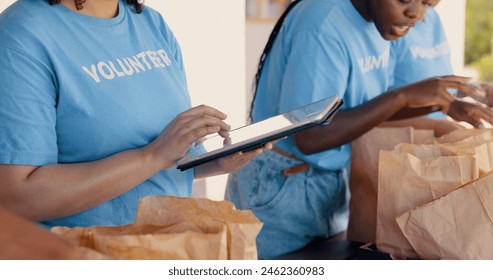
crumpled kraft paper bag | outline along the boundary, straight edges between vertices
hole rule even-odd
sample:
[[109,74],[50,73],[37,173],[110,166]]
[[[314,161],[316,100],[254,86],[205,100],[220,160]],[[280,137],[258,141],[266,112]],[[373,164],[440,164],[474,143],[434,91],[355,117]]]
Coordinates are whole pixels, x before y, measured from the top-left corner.
[[470,154],[476,157],[481,176],[493,170],[493,129],[466,129],[462,130],[457,130],[436,139],[436,144],[444,147],[452,151],[457,154]]
[[378,127],[371,130],[351,143],[351,169],[349,182],[351,194],[350,207],[350,215],[347,233],[347,239],[353,241],[368,243],[375,243],[377,202],[378,174],[378,159],[380,150],[392,150],[397,144],[404,143],[430,144],[434,142],[434,135],[433,130],[417,130],[411,127]]
[[462,129],[456,130],[451,132],[436,139],[436,143],[459,143],[463,141],[480,142],[484,142],[493,141],[493,129]]
[[[395,219],[399,215],[417,206],[431,201],[461,186],[466,183],[479,177],[479,171],[474,157],[470,155],[464,155],[450,156],[450,152],[432,145],[421,145],[401,144],[393,151],[381,151],[379,162],[376,243],[378,249],[390,253],[394,258],[401,259],[418,257],[413,248],[402,233]],[[445,156],[435,156],[443,151]]]
[[479,142],[471,137],[456,143],[447,143],[441,144],[441,146],[457,154],[468,154],[472,155],[476,158],[480,172],[480,175],[483,175],[493,170],[493,141],[483,141]]
[[262,224],[253,214],[250,210],[236,210],[231,202],[227,201],[214,201],[203,198],[183,198],[171,196],[154,196],[140,199],[137,213],[136,224],[140,223],[158,225],[163,225],[176,223],[188,220],[193,221],[199,220],[219,222],[226,225],[227,231],[227,237],[228,259],[236,260],[257,259],[256,238],[261,229]]
[[493,172],[462,187],[436,200],[400,215],[397,219],[397,223],[408,240],[422,259],[482,259],[493,260]]
[[79,247],[87,249],[87,255],[100,259],[97,254],[113,259],[138,260],[207,260],[227,259],[227,243],[226,230],[223,224],[215,222],[196,222],[184,221],[184,222],[166,226],[161,226],[138,224],[133,224],[122,226],[106,227],[100,226],[81,228],[55,227],[51,231],[76,243]]
[[455,156],[458,154],[446,148],[441,145],[427,144],[421,145],[423,144],[413,144],[403,143],[396,146],[393,151],[397,152],[406,153],[414,156],[420,159],[438,158],[439,157]]

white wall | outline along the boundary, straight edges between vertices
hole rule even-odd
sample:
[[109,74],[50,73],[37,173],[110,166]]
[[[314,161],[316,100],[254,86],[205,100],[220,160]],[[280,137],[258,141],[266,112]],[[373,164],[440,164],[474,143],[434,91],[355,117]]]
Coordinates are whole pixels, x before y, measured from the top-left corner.
[[147,0],[146,4],[160,11],[171,27],[182,47],[192,101],[195,105],[202,104],[212,105],[228,114],[231,126],[244,125],[245,119],[238,109],[244,107],[244,100],[245,44],[244,32],[245,26],[245,8],[244,1],[218,0],[209,0],[205,1],[195,0]]
[[[181,45],[185,62],[190,92],[194,105],[207,104],[215,107],[228,114],[228,121],[234,128],[243,125],[246,119],[245,78],[245,0],[147,0],[146,4],[160,11],[169,23]],[[202,182],[196,183],[196,195],[218,200],[223,198],[227,176],[223,175],[206,179],[206,186],[204,190]]]
[[[187,74],[190,93],[194,105],[207,104],[219,109],[228,115],[228,122],[234,127],[244,125],[246,116],[245,87],[245,1],[237,0],[147,0],[145,4],[161,12],[166,20],[173,30],[181,45]],[[206,196],[213,199],[223,199],[226,176],[217,176],[206,180],[206,189],[201,189],[204,181],[197,183],[198,189],[196,193],[200,196]],[[2,11],[15,0],[0,0],[0,11]]]
[[14,0],[1,0],[0,3],[0,12],[2,11],[10,5],[16,1]]
[[452,65],[456,74],[461,75],[465,75],[464,64],[465,42],[465,34],[466,0],[450,0],[446,1],[441,1],[436,8],[441,18],[444,25],[451,50]]

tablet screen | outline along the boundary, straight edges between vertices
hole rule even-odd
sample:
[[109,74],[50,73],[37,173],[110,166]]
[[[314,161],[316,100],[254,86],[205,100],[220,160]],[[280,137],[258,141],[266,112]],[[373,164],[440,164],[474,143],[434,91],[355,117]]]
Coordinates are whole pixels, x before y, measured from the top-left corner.
[[228,138],[224,138],[217,135],[207,137],[198,143],[197,147],[178,161],[178,168],[183,170],[219,157],[241,151],[253,150],[260,147],[267,142],[279,139],[298,131],[327,121],[339,108],[342,102],[339,98],[334,96],[298,108],[293,110],[264,120],[231,130]]

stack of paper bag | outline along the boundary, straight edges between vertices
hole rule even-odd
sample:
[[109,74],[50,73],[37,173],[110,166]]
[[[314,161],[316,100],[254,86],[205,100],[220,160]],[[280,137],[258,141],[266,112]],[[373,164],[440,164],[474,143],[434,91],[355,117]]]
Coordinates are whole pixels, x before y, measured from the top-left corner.
[[144,198],[140,201],[136,221],[136,223],[159,225],[171,224],[184,221],[208,221],[221,223],[226,226],[227,234],[227,245],[228,259],[257,259],[256,238],[261,229],[262,225],[260,221],[255,217],[251,211],[247,210],[240,211],[235,209],[232,203],[228,201],[212,201],[208,199],[200,198],[182,198],[167,196],[156,196]]
[[52,231],[72,241],[80,247],[113,259],[134,259],[213,260],[221,260],[233,258],[240,259],[256,259],[257,255],[255,239],[262,225],[258,219],[249,211],[238,211],[234,209],[232,204],[228,202],[219,202],[206,199],[188,198],[180,198],[168,196],[147,197],[140,201],[135,223],[123,226],[104,227],[98,226],[83,228],[54,227]]
[[376,243],[378,249],[389,253],[396,259],[419,258],[411,245],[401,231],[395,220],[397,216],[418,206],[431,201],[479,177],[479,172],[474,155],[456,155],[448,150],[436,145],[422,145],[400,144],[392,151],[381,151],[379,162]]
[[456,130],[451,132],[436,139],[436,143],[457,143],[465,141],[478,142],[487,142],[493,140],[493,129],[465,129],[463,130]]
[[418,254],[421,259],[493,259],[493,172],[483,177],[449,193],[438,199],[405,213],[396,219],[404,234]]
[[492,130],[487,130],[470,129],[466,130],[458,130],[437,139],[437,144],[458,154],[468,154],[472,155],[476,158],[481,175],[484,175],[493,169],[493,137]]
[[227,259],[227,239],[224,225],[217,223],[211,224],[210,222],[199,224],[195,222],[185,222],[172,225],[162,226],[130,224],[125,226],[103,227],[89,227],[85,228],[77,227],[73,228],[63,227],[58,227],[51,229],[55,233],[74,242],[80,247],[97,252],[113,259],[142,260],[184,260],[195,259],[204,260]]
[[468,129],[458,130],[436,139],[434,145],[423,145],[401,144],[391,151],[381,151],[379,161],[377,223],[376,241],[378,249],[390,253],[394,258],[451,259],[493,259],[493,247],[489,246],[493,242],[492,207],[493,192],[491,188],[493,181],[493,129]]
[[351,194],[350,207],[350,215],[347,236],[348,240],[367,243],[375,243],[376,222],[377,212],[378,170],[379,154],[381,150],[393,150],[396,145],[401,143],[430,144],[434,142],[433,130],[418,130],[411,127],[390,127],[382,128],[376,127],[351,143],[352,156],[351,161],[351,169],[349,182]]

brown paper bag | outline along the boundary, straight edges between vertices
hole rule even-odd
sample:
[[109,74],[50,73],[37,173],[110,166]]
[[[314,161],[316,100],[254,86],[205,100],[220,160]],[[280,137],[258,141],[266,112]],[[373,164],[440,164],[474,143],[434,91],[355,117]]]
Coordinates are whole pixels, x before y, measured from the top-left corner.
[[457,154],[466,154],[473,155],[476,159],[480,171],[480,175],[484,175],[493,169],[493,141],[482,141],[480,142],[471,138],[466,139],[456,143],[445,143],[440,145],[444,147]]
[[436,200],[405,213],[397,218],[397,223],[408,240],[422,259],[493,259],[493,172],[462,187]]
[[350,215],[347,236],[348,240],[360,242],[371,243],[375,242],[377,199],[378,159],[380,150],[392,150],[397,144],[404,143],[417,143],[422,144],[434,142],[433,130],[417,130],[411,127],[392,127],[380,128],[376,127],[351,143],[352,154],[350,178],[349,182],[351,194],[350,207]]
[[462,130],[456,130],[436,139],[436,143],[459,143],[463,141],[484,142],[493,141],[493,129],[464,129]]
[[227,259],[226,230],[223,224],[216,222],[196,222],[186,221],[165,227],[152,225],[132,224],[124,226],[106,227],[94,227],[80,228],[56,227],[52,229],[53,232],[65,238],[76,242],[79,247],[85,248],[90,252],[95,252],[114,259],[141,260],[188,260],[192,259],[199,260],[206,260]]
[[154,196],[141,199],[139,202],[136,221],[137,224],[142,224],[164,225],[177,223],[185,221],[214,221],[226,225],[227,233],[227,238],[228,258],[237,260],[242,259],[257,259],[256,238],[263,224],[248,210],[243,211],[235,210],[232,203],[227,201],[214,201],[202,198],[182,198],[170,196]]
[[474,155],[477,160],[480,171],[480,175],[484,175],[493,169],[493,129],[467,129],[465,130],[459,130],[455,131],[436,139],[436,143],[441,145],[457,154],[469,154]]
[[[381,151],[379,162],[376,242],[378,249],[389,253],[395,258],[401,259],[408,258],[417,258],[418,256],[401,231],[395,220],[397,216],[417,206],[433,200],[457,188],[466,183],[479,177],[479,173],[475,158],[469,155],[450,156],[450,152],[432,145],[418,145],[402,144],[397,146],[395,151]],[[436,156],[443,152],[443,156]]]
[[411,143],[418,144],[433,144],[434,142],[434,131],[432,130],[418,129],[413,129],[413,135],[412,133],[413,138]]
[[393,151],[402,153],[406,153],[414,156],[420,159],[435,158],[441,157],[456,156],[457,154],[441,145],[436,145],[432,144],[432,145],[427,144],[423,145],[417,144],[411,144],[403,143],[396,146]]

